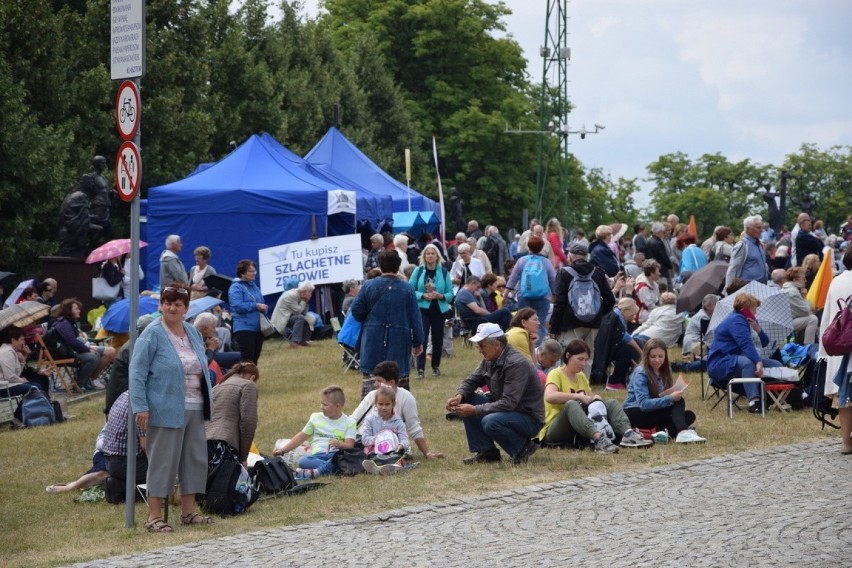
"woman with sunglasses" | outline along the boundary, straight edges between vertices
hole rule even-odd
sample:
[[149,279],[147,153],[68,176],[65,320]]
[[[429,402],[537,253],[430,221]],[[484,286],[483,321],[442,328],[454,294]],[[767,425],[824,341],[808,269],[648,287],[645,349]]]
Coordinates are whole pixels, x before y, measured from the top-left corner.
[[195,512],[195,493],[205,493],[208,461],[205,422],[212,418],[212,392],[206,371],[207,365],[203,340],[199,332],[184,320],[189,305],[190,291],[185,283],[173,282],[163,289],[160,296],[161,318],[148,325],[136,341],[131,359],[129,377],[132,409],[137,427],[147,429],[147,453],[149,465],[147,483],[149,513],[145,527],[152,532],[172,532],[174,528],[162,519],[162,501],[169,496],[178,476],[181,492],[181,525],[210,524],[212,519]]

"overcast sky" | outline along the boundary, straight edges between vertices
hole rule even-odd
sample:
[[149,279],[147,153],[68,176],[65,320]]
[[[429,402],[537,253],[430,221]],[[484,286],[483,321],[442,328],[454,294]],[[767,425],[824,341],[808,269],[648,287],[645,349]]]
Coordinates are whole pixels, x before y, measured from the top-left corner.
[[[601,167],[614,178],[644,178],[647,165],[663,154],[682,151],[694,159],[703,154],[719,152],[733,162],[747,158],[757,163],[781,165],[786,155],[795,151],[804,143],[816,143],[820,148],[852,144],[852,53],[852,3],[848,0],[571,0],[567,2],[569,21],[568,45],[571,49],[569,96],[576,108],[568,120],[571,130],[597,123],[607,127],[602,133],[582,139],[571,136],[571,150],[587,168]],[[514,13],[506,19],[507,30],[524,50],[531,80],[541,82],[542,64],[538,48],[543,44],[547,0],[503,0]],[[315,13],[316,0],[308,0],[309,12]],[[647,205],[644,195],[637,204]]]

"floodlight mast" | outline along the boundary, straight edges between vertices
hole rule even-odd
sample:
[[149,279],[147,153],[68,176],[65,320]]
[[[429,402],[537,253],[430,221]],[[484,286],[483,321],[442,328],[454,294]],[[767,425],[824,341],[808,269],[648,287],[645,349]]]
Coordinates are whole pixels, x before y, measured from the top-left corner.
[[[554,157],[559,157],[559,196],[567,196],[568,186],[568,127],[560,128],[568,123],[567,117],[570,110],[567,86],[568,81],[567,68],[570,57],[570,49],[567,45],[568,28],[567,23],[567,0],[547,0],[547,7],[545,27],[545,40],[540,52],[543,62],[543,68],[540,101],[539,143],[537,161],[537,191],[536,216],[542,219],[542,205],[546,185],[548,165]],[[558,147],[552,150],[547,131],[554,132],[559,135]],[[553,130],[550,124],[553,116],[558,117],[560,126]]]

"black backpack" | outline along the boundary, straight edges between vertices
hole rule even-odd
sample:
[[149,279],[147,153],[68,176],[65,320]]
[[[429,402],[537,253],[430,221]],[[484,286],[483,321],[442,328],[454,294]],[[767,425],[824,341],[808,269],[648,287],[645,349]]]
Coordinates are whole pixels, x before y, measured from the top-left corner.
[[611,311],[603,316],[595,341],[594,350],[590,380],[590,384],[606,384],[608,379],[608,369],[610,364],[615,358],[616,351],[626,331],[621,319],[615,312]]
[[206,491],[202,505],[206,512],[222,515],[234,515],[245,512],[257,499],[258,495],[248,474],[239,463],[225,458],[208,472]]
[[825,383],[827,379],[827,362],[823,359],[811,361],[812,369],[809,369],[812,380],[806,386],[806,397],[812,409],[814,417],[821,422],[823,431],[826,425],[838,430],[840,426],[832,421],[838,416],[838,409],[832,407],[832,399],[824,394]]
[[281,457],[271,457],[255,463],[251,470],[253,477],[253,486],[256,492],[268,495],[296,495],[317,489],[326,484],[315,482],[298,484],[292,471]]

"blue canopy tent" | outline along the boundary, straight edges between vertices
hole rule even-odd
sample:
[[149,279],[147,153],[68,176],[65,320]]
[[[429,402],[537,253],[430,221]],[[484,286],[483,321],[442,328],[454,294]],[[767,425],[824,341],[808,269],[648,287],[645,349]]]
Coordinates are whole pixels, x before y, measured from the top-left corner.
[[392,223],[393,205],[392,199],[386,195],[376,194],[348,180],[338,179],[319,170],[310,165],[307,161],[282,144],[270,134],[264,132],[260,134],[261,141],[269,147],[271,151],[277,152],[283,157],[306,172],[335,186],[355,191],[356,195],[357,226],[359,232],[363,232],[369,235],[379,232]]
[[[424,211],[437,212],[440,207],[437,203],[394,179],[366,156],[338,130],[332,127],[310,152],[305,156],[305,160],[320,172],[340,181],[343,186],[355,185],[365,188],[375,194],[391,196],[393,202],[393,212]],[[344,179],[351,184],[343,184]]]
[[194,264],[191,250],[200,245],[208,246],[214,254],[210,262],[224,275],[233,276],[239,260],[248,258],[257,262],[258,249],[319,237],[329,236],[326,231],[328,216],[339,210],[351,216],[354,228],[354,194],[313,176],[272,150],[255,134],[218,163],[185,179],[149,189],[147,219],[147,234],[152,250],[146,268],[149,287],[158,282],[160,253],[169,234],[179,234],[185,247],[180,256],[187,268]]
[[414,211],[397,212],[393,214],[393,226],[395,234],[405,232],[414,238],[418,238],[426,231],[423,219],[418,212]]

